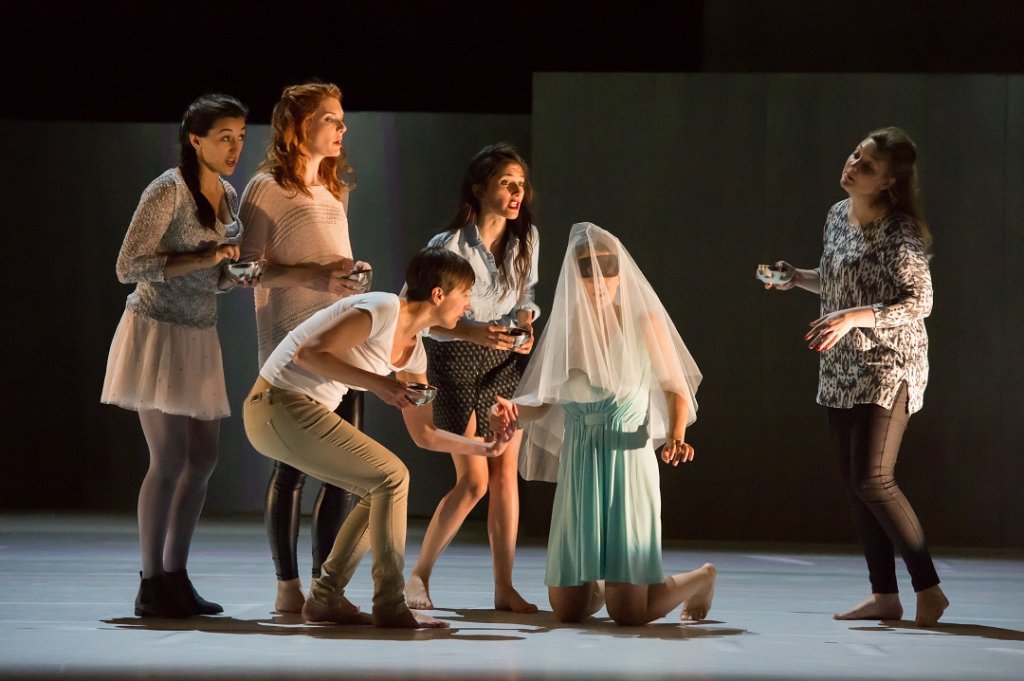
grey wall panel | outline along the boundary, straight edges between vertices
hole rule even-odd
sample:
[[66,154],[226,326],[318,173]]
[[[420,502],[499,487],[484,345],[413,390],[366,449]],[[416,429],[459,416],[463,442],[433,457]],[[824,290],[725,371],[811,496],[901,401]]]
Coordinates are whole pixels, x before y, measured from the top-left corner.
[[[9,417],[4,450],[11,467],[0,486],[2,508],[132,508],[147,465],[146,447],[135,413],[98,403],[110,340],[132,287],[119,284],[113,271],[117,253],[141,192],[152,179],[177,161],[176,124],[111,124],[2,121],[0,129],[6,148],[0,187],[10,258],[3,269],[3,312],[13,333],[3,334],[4,376],[27,392]],[[530,149],[528,116],[368,113],[347,114],[346,146],[360,181],[351,201],[351,236],[355,254],[376,266],[375,288],[398,291],[406,260],[442,227],[454,203],[466,162],[483,145],[502,139]],[[261,510],[270,463],[251,449],[242,429],[240,406],[257,373],[254,313],[251,292],[238,290],[219,297],[219,323],[232,416],[222,422],[220,460],[209,485],[207,513]],[[453,477],[447,455],[418,452],[405,433],[399,414],[371,396],[367,401],[367,428],[406,459],[414,477],[410,506],[414,515],[429,515]],[[269,135],[268,126],[250,125],[241,163],[230,181],[240,192],[262,158]],[[308,508],[316,491],[305,494]]]
[[[996,450],[991,454],[999,460],[998,493],[993,494],[1000,514],[1002,537],[1004,545],[1020,547],[1024,542],[1024,520],[1022,490],[1024,486],[1024,389],[1024,261],[1024,76],[1008,77],[1007,88],[1005,163],[1006,170],[1005,195],[1005,225],[1001,264],[1005,282],[996,290],[984,293],[1002,298],[999,333],[1002,338],[1002,353],[996,360],[1000,367],[995,394],[999,404],[998,420],[992,419],[999,438]],[[965,512],[970,513],[977,500],[964,505]]]

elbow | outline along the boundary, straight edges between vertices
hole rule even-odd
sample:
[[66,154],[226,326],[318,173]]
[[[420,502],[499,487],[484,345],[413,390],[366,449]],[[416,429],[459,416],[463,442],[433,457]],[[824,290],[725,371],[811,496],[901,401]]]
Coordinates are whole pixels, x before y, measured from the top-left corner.
[[[423,427],[409,427],[409,434],[413,442],[418,448],[428,450],[435,450],[436,446],[436,442],[430,429]],[[409,409],[416,409],[420,407],[409,407]]]
[[[419,448],[432,451],[439,451],[439,444],[435,429],[431,427],[427,426],[414,432],[413,437],[414,442]],[[419,407],[413,407],[414,409]]]
[[690,406],[690,402],[686,396],[678,392],[670,392],[672,402],[675,412],[685,419],[685,415],[689,412]]
[[129,263],[120,259],[119,258],[115,270],[118,281],[122,284],[128,284],[137,283],[138,279],[133,273],[132,268],[130,268]]
[[300,345],[295,351],[292,358],[292,363],[298,368],[315,373],[313,356],[317,353],[304,345]]
[[923,298],[921,308],[921,319],[927,318],[930,316],[933,309],[933,298],[930,294]]
[[933,303],[933,299],[930,293],[926,295],[919,295],[910,301],[916,318],[920,320],[928,318],[932,311]]
[[131,273],[131,262],[122,249],[119,254],[115,266],[115,271],[118,281],[123,284],[133,283],[134,278]]

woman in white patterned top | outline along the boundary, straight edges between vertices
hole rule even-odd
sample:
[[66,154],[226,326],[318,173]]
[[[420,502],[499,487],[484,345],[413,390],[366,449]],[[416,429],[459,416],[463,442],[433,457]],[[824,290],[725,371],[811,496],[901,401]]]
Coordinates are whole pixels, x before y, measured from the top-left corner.
[[[289,332],[319,310],[364,288],[347,278],[354,270],[347,215],[349,192],[354,186],[342,142],[346,129],[340,89],[334,84],[314,82],[286,87],[272,113],[272,137],[265,160],[242,194],[241,216],[247,227],[242,244],[242,260],[265,258],[267,265],[254,291],[260,367]],[[304,602],[296,555],[304,474],[288,464],[277,461],[268,485],[265,520],[277,577],[276,609],[281,612],[299,612]],[[319,577],[323,561],[330,551],[339,526],[356,502],[351,492],[323,483],[313,509],[312,578]],[[338,408],[338,415],[358,429],[362,428],[363,392],[352,390]]]
[[[498,144],[486,147],[473,158],[463,178],[458,209],[445,231],[432,238],[429,245],[456,252],[470,262],[477,278],[471,294],[471,308],[454,329],[433,329],[425,344],[430,358],[429,379],[440,390],[434,404],[434,416],[439,428],[473,437],[491,437],[487,413],[497,396],[512,397],[533,344],[532,324],[540,314],[534,301],[539,241],[538,229],[531,223],[531,189],[526,162],[511,145]],[[411,607],[430,609],[429,581],[434,565],[483,494],[489,493],[488,532],[493,559],[496,609],[527,613],[536,612],[536,606],[524,600],[511,584],[519,515],[517,463],[521,434],[516,434],[500,457],[490,460],[453,456],[457,482],[439,504],[428,527],[417,561],[405,588]],[[525,342],[517,347],[511,332],[524,334]]]
[[240,231],[235,190],[222,177],[233,173],[244,143],[247,109],[235,98],[224,95],[206,95],[193,102],[184,115],[179,134],[180,164],[157,178],[145,190],[128,229],[117,262],[117,276],[122,283],[137,283],[112,341],[101,401],[137,411],[149,447],[150,463],[137,500],[142,564],[141,583],[134,610],[138,616],[178,617],[222,612],[222,607],[199,597],[185,572],[191,539],[204,503],[208,481],[216,463],[220,419],[229,414],[216,320],[216,293],[221,280],[223,262],[238,258],[239,250],[233,239]]
[[765,286],[785,290],[795,286],[821,295],[821,317],[811,323],[805,338],[820,355],[818,403],[828,408],[829,426],[840,457],[840,467],[869,569],[872,597],[850,610],[833,616],[837,619],[899,619],[903,612],[895,574],[894,549],[898,549],[910,573],[917,599],[916,622],[919,626],[934,626],[948,605],[916,514],[896,483],[893,472],[909,416],[921,409],[928,376],[927,337],[924,321],[932,309],[932,288],[926,252],[931,237],[917,204],[916,146],[898,127],[875,130],[859,143],[844,165],[840,184],[850,197],[831,207],[824,228],[824,250],[819,268],[799,270],[782,261],[777,264],[792,275],[786,283]]

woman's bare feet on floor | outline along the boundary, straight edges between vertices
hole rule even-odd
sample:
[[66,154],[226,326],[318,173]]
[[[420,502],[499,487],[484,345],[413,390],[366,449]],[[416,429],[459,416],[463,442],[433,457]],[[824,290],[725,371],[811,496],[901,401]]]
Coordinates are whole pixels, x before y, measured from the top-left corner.
[[434,609],[434,605],[429,595],[429,590],[428,583],[423,580],[418,576],[413,573],[406,582],[405,589],[406,600],[408,607],[414,609],[427,610]]
[[833,614],[833,620],[898,620],[902,618],[903,610],[898,594],[872,594],[870,598],[848,611],[841,613]]
[[384,628],[420,628],[443,629],[449,628],[450,624],[445,621],[427,616],[414,613],[407,609],[392,615],[382,615],[375,613],[373,616],[373,622],[374,626]]
[[494,603],[495,609],[501,611],[510,611],[515,613],[530,614],[538,612],[538,608],[535,604],[527,602],[512,586],[501,588],[496,587]]
[[939,586],[935,585],[916,594],[917,600],[917,607],[915,621],[918,627],[931,627],[936,625],[947,607],[949,606],[949,602]]
[[305,601],[305,597],[302,591],[301,583],[299,578],[288,580],[281,580],[277,581],[277,594],[275,600],[275,611],[281,613],[301,613]]
[[684,602],[680,617],[681,621],[700,621],[706,619],[711,607],[715,592],[715,585],[717,577],[717,570],[713,564],[706,563],[698,570],[706,572],[706,583],[701,590]]

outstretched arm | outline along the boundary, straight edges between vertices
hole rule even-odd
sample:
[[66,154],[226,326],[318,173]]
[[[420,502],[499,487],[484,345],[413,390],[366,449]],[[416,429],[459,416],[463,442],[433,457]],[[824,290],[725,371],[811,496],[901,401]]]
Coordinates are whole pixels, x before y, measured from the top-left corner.
[[821,295],[820,280],[820,273],[818,269],[803,269],[797,268],[784,261],[777,261],[775,266],[784,268],[792,272],[792,276],[787,282],[780,284],[771,284],[767,283],[764,285],[766,289],[789,290],[795,287],[801,288],[817,295]]
[[489,423],[492,431],[498,434],[498,438],[502,440],[511,439],[516,429],[520,427],[522,422],[536,420],[544,416],[552,406],[546,403],[538,406],[519,405],[503,397],[496,396],[496,402],[491,408],[488,415]]
[[[418,447],[428,450],[455,454],[494,457],[501,453],[504,442],[499,439],[490,443],[438,429],[434,424],[432,404],[418,406],[408,405],[402,409],[403,419],[410,436]],[[427,377],[422,374],[400,372],[396,377],[401,382],[427,383]]]
[[508,327],[487,322],[480,322],[464,318],[459,320],[455,327],[451,328],[436,326],[430,329],[431,336],[442,339],[467,341],[489,348],[501,350],[512,350],[515,338],[508,334]]

